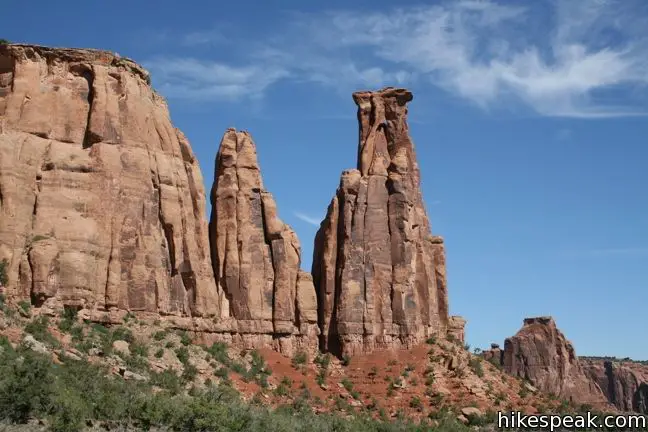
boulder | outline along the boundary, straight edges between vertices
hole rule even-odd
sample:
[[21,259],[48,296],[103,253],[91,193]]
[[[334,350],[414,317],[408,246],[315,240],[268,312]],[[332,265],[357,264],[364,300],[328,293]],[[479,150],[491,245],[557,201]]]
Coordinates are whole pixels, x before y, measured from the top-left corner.
[[126,356],[130,355],[129,343],[123,340],[115,340],[112,344],[112,348],[116,353],[126,355]]

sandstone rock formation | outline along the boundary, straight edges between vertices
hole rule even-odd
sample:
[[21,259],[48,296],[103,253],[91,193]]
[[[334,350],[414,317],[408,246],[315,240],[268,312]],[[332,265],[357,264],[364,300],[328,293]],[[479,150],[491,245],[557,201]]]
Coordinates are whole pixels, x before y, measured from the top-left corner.
[[589,379],[576,354],[573,346],[558,329],[554,320],[550,317],[525,318],[523,328],[514,336],[506,339],[504,346],[503,365],[506,373],[529,380],[532,384],[540,390],[577,403],[584,403],[599,407],[607,405],[607,401],[599,385]]
[[462,343],[462,345],[465,341],[465,327],[466,321],[463,317],[459,316],[450,316],[448,321],[448,325],[447,332],[449,338],[452,338]]
[[186,316],[219,316],[226,299],[214,282],[209,253],[203,182],[198,164],[185,137],[172,126],[166,104],[150,87],[148,72],[129,60],[101,50],[59,49],[22,45],[1,45],[0,50],[0,260],[7,258],[9,283],[4,293],[12,299],[30,299],[35,306],[58,308],[66,305],[96,311],[116,309]]
[[631,411],[648,414],[648,364],[642,364],[637,362],[601,359],[580,358],[580,360],[588,377],[599,385],[609,402],[622,411]]
[[483,353],[484,360],[488,361],[493,364],[497,366],[502,366],[503,362],[503,350],[500,348],[499,344],[493,343],[489,350],[485,350]]
[[330,352],[351,354],[381,347],[406,347],[421,341],[430,335],[445,334],[448,327],[448,307],[443,239],[432,236],[419,186],[420,178],[413,143],[409,135],[407,120],[407,103],[412,100],[412,94],[404,89],[386,88],[376,92],[357,92],[352,95],[358,107],[359,139],[357,168],[343,172],[340,185],[316,236],[312,272],[318,296],[321,348]]
[[229,309],[222,311],[237,321],[232,331],[251,335],[247,338],[258,339],[258,344],[271,344],[274,338],[285,346],[278,347],[283,351],[292,351],[293,341],[305,348],[317,348],[317,310],[315,290],[309,273],[300,271],[300,245],[295,232],[278,218],[275,202],[271,194],[264,190],[255,145],[248,133],[229,129],[222,139],[216,161],[215,178],[211,196],[212,214],[210,225],[211,254],[218,291],[226,293]]

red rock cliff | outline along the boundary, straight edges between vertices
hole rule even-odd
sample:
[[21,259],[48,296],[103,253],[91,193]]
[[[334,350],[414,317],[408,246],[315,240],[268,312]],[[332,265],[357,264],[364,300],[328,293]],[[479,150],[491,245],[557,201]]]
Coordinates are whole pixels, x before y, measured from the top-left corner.
[[274,346],[283,352],[290,353],[297,347],[313,351],[317,348],[316,301],[311,275],[300,270],[301,254],[300,245],[295,232],[278,218],[275,201],[270,193],[264,190],[255,144],[249,134],[230,129],[225,134],[221,142],[216,161],[215,178],[211,196],[212,206],[212,215],[210,224],[211,254],[218,289],[226,294],[228,304],[222,314],[235,320],[231,331],[241,334],[254,346]]
[[524,319],[524,325],[516,335],[506,339],[504,346],[503,363],[504,370],[508,373],[528,380],[540,390],[577,403],[588,404],[599,407],[608,406],[607,401],[599,385],[589,379],[576,354],[573,346],[557,327],[552,317],[537,317]]
[[344,171],[340,185],[316,236],[312,272],[318,295],[322,348],[336,353],[353,353],[367,351],[380,347],[405,347],[419,342],[433,334],[445,334],[448,324],[448,308],[443,240],[432,236],[419,185],[420,177],[413,143],[409,135],[407,120],[407,103],[412,100],[412,94],[404,89],[386,88],[377,92],[355,92],[352,97],[358,106],[359,138],[357,169]]
[[587,375],[598,384],[609,401],[621,411],[631,411],[648,414],[648,364],[643,364],[631,361],[595,359],[580,359]]
[[22,45],[2,45],[0,49],[0,259],[7,259],[9,283],[5,293],[11,299],[30,299],[36,306],[56,308],[68,305],[92,311],[117,310],[141,311],[182,316],[219,316],[225,296],[215,285],[209,254],[207,224],[204,216],[205,200],[201,172],[187,140],[171,123],[165,101],[151,89],[147,72],[131,61],[107,52],[76,49],[59,49]]

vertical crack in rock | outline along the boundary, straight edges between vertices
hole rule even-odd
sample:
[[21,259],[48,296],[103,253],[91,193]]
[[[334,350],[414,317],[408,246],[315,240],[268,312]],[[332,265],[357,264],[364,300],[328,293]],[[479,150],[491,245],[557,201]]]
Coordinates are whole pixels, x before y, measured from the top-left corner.
[[581,357],[579,360],[589,378],[601,388],[607,400],[619,410],[624,412],[633,411],[644,414],[648,414],[648,365],[628,359],[585,357]]
[[[319,320],[322,332],[322,348],[336,354],[354,354],[381,348],[409,347],[432,335],[445,335],[448,330],[447,297],[443,287],[437,286],[438,275],[445,275],[445,261],[434,254],[443,252],[432,247],[430,227],[420,189],[420,177],[413,144],[407,125],[407,103],[413,99],[408,90],[388,87],[374,92],[355,92],[353,98],[358,107],[357,116],[359,122],[357,168],[343,172],[338,190],[316,237],[313,264],[313,274],[319,301]],[[332,229],[333,221],[337,221],[337,230]],[[336,245],[336,251],[329,251],[332,244]]]
[[92,68],[84,68],[81,69],[81,76],[87,81],[88,87],[87,101],[88,103],[88,109],[84,136],[82,145],[84,149],[90,148],[94,144],[101,141],[101,137],[95,134],[92,129],[92,117],[95,94],[95,77]]

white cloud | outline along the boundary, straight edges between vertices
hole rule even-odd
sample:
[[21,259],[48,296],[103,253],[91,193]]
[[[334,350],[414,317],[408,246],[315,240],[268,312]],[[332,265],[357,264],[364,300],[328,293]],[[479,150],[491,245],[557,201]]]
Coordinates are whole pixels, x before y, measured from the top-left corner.
[[309,216],[303,213],[299,212],[294,212],[294,216],[303,221],[314,226],[320,227],[321,219]]
[[279,80],[288,76],[288,71],[280,67],[265,67],[260,65],[240,66],[233,66],[214,61],[180,57],[160,57],[144,62],[144,66],[153,71],[157,87],[165,96],[173,98],[196,99],[235,99],[241,97],[257,98],[261,96],[267,88]]
[[[333,11],[317,14],[294,13],[289,16],[280,33],[266,37],[255,35],[256,42],[248,45],[246,60],[250,66],[228,69],[221,63],[183,64],[196,68],[196,72],[185,71],[179,90],[188,95],[218,96],[224,94],[260,93],[280,79],[288,76],[298,82],[313,82],[346,93],[359,87],[377,87],[388,85],[436,86],[486,109],[494,106],[521,103],[542,115],[567,117],[592,118],[644,115],[647,106],[625,106],[624,92],[647,88],[648,77],[648,2],[641,0],[559,0],[543,2],[502,2],[471,0],[458,0],[431,6],[404,7],[373,11]],[[209,35],[209,31],[196,33],[194,39],[202,44]],[[228,82],[228,73],[242,78],[245,84]],[[194,85],[199,90],[187,93],[185,87]],[[153,64],[156,68],[169,69],[169,65]]]

